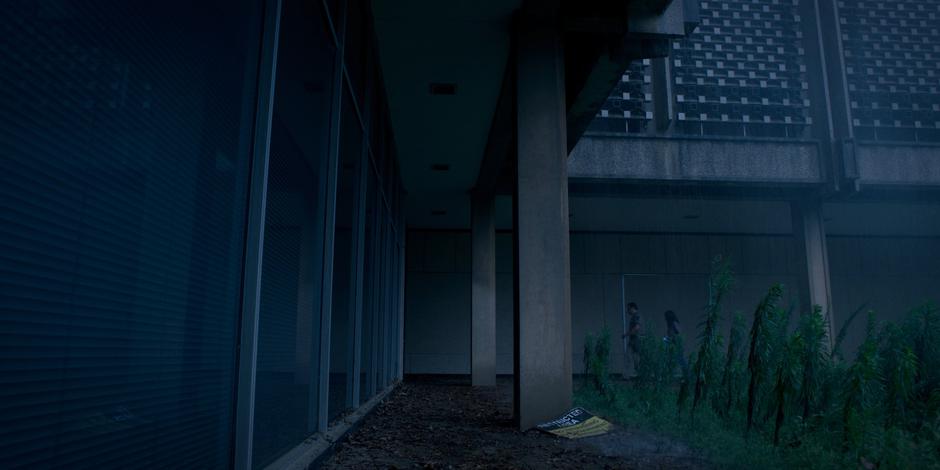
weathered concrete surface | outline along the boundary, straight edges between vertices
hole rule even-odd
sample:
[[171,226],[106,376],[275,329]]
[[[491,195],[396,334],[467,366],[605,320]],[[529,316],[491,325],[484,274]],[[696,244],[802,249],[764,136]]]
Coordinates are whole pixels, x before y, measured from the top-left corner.
[[717,140],[666,138],[626,138],[622,136],[609,136],[587,135],[582,138],[571,154],[568,164],[568,175],[573,178],[600,178],[646,180],[673,180],[731,182],[820,183],[824,181],[817,144],[808,142]]
[[572,404],[571,326],[568,200],[564,59],[561,37],[556,25],[558,11],[540,4],[523,9],[517,34],[517,179],[514,216],[516,229],[515,261],[518,268],[515,272],[516,299],[515,411],[519,428],[525,429],[563,414]]
[[[636,12],[629,16],[628,29],[631,33],[640,33],[652,35],[675,36],[683,36],[698,24],[699,9],[696,3],[682,0],[674,0],[667,2],[660,2],[667,4],[664,11]],[[632,2],[634,7],[641,2]]]
[[798,277],[800,281],[800,299],[802,312],[809,312],[817,305],[821,307],[829,328],[829,341],[833,340],[833,331],[831,284],[827,244],[822,208],[822,203],[818,201],[796,201],[791,204],[792,225],[797,247],[797,256],[801,271]]
[[940,146],[923,145],[919,146],[858,144],[855,148],[855,155],[860,183],[864,185],[909,185],[940,186]]
[[493,196],[474,198],[472,202],[471,230],[472,244],[472,272],[471,367],[472,386],[495,386],[496,382],[496,280],[495,257],[495,209]]

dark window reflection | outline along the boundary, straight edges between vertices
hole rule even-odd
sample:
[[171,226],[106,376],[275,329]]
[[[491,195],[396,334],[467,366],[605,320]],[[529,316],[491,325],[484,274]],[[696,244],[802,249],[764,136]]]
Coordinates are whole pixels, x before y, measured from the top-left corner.
[[365,231],[365,252],[363,276],[363,295],[361,343],[360,396],[360,401],[364,402],[376,394],[376,389],[373,370],[375,363],[375,344],[377,333],[375,326],[377,291],[377,280],[378,276],[376,255],[379,233],[376,222],[377,208],[377,178],[373,172],[369,171],[366,202]]
[[331,421],[348,408],[347,402],[349,369],[352,365],[352,337],[355,320],[352,283],[353,251],[353,222],[355,214],[355,198],[362,154],[362,129],[348,94],[344,94],[344,101],[342,119],[339,173],[336,206],[336,222],[334,242],[333,286],[331,333],[331,356],[329,388],[329,416]]
[[231,464],[237,333],[249,164],[262,15],[259,1],[90,2],[61,0],[53,2],[4,2],[0,27],[0,223],[0,468],[98,467],[131,468],[228,468]]
[[260,316],[253,462],[257,467],[269,463],[316,431],[318,407],[318,383],[323,232],[323,181],[328,144],[333,84],[334,49],[325,28],[322,6],[316,2],[289,0],[283,6],[271,143],[262,271],[262,291]]

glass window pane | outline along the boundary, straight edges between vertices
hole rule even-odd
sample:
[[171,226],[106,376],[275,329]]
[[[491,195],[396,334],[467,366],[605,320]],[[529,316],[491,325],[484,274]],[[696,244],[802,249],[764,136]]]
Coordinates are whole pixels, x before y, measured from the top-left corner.
[[401,247],[400,243],[396,241],[395,248],[394,276],[395,280],[393,288],[393,305],[392,307],[394,312],[393,319],[394,330],[392,343],[394,347],[393,350],[393,375],[398,373],[400,361],[400,351],[401,345],[399,340],[401,327],[401,311],[400,307],[401,303],[402,288],[401,265]]
[[389,228],[387,218],[387,212],[384,206],[384,202],[380,199],[379,206],[381,225],[381,236],[378,255],[379,259],[377,263],[379,267],[378,282],[376,291],[377,297],[376,313],[377,317],[376,364],[375,373],[377,390],[383,390],[385,385],[384,376],[386,366],[387,352],[387,316],[388,310],[387,306],[388,272],[388,244]]
[[139,2],[105,1],[5,2],[0,21],[0,146],[0,378],[0,468],[36,468],[226,468],[230,466],[237,338],[250,152],[262,17],[260,2]]
[[340,35],[342,34],[345,11],[345,2],[341,0],[327,0],[326,4],[328,9],[331,22],[336,32]]
[[[385,99],[383,84],[381,80],[375,80],[372,90],[372,101],[369,114],[370,126],[370,143],[376,166],[381,171],[384,166],[386,151],[385,142],[387,133],[387,128],[390,128],[389,122],[385,118],[387,111],[387,102]],[[374,57],[371,62],[378,64],[378,57]]]
[[325,28],[322,4],[297,0],[288,0],[283,5],[271,143],[262,271],[253,463],[257,466],[266,465],[316,431],[318,404],[318,380],[323,236],[322,181],[329,144],[335,50]]
[[350,0],[347,4],[347,14],[345,38],[345,55],[344,60],[347,72],[353,87],[353,93],[359,103],[363,102],[365,81],[365,60],[368,41],[366,16],[364,13],[366,8],[362,0]]
[[368,171],[367,202],[365,220],[365,253],[363,275],[363,296],[361,342],[360,391],[360,402],[365,402],[375,394],[375,388],[374,375],[371,371],[375,363],[374,356],[375,329],[376,283],[376,247],[378,234],[376,220],[377,213],[376,198],[377,178],[372,170]]
[[347,395],[349,369],[352,364],[349,350],[353,332],[355,311],[352,296],[356,294],[352,288],[353,262],[353,218],[355,214],[355,197],[362,153],[363,132],[348,93],[344,93],[340,153],[341,158],[337,192],[335,237],[334,242],[333,294],[332,299],[330,375],[329,382],[329,416],[331,421],[342,414],[348,408]]
[[385,293],[386,311],[385,316],[387,324],[385,329],[386,343],[385,351],[386,355],[385,362],[385,367],[383,371],[383,379],[386,386],[390,383],[390,374],[391,368],[393,347],[392,343],[394,328],[392,323],[393,313],[393,307],[392,303],[393,299],[394,280],[393,276],[394,270],[394,232],[390,215],[387,215],[389,234],[386,242],[387,250],[386,258],[388,261],[388,266],[386,272],[386,283]]

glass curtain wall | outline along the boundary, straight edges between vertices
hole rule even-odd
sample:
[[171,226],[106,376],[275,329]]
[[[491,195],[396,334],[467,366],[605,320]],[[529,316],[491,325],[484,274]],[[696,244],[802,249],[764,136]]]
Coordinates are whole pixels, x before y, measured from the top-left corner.
[[363,157],[363,129],[347,89],[343,101],[340,153],[341,160],[336,201],[336,223],[334,241],[334,255],[329,392],[329,419],[332,421],[353,405],[349,378],[353,367],[356,318],[355,304],[356,262],[355,250],[358,239],[352,233],[358,218],[356,207],[361,164]]
[[236,376],[236,352],[251,150],[263,16],[260,0],[135,2],[105,1],[5,2],[0,23],[0,263],[0,468],[229,468]]
[[265,465],[317,430],[319,409],[320,315],[322,290],[327,166],[329,161],[336,47],[322,5],[304,0],[283,0],[272,122],[262,265],[255,406],[254,465]]
[[[267,205],[262,266],[253,465],[266,466],[316,432],[381,391],[394,380],[389,353],[398,339],[393,318],[398,312],[395,303],[400,259],[392,255],[400,221],[392,207],[401,189],[397,163],[386,158],[393,142],[367,5],[362,2],[349,2],[345,15],[331,10],[335,2],[283,1],[270,149]],[[342,49],[342,62],[335,55]]]
[[[248,433],[242,413],[253,413],[252,465],[264,467],[324,428],[324,424],[377,395],[396,377],[386,364],[390,344],[398,347],[392,328],[400,260],[388,254],[400,242],[401,220],[391,208],[401,191],[397,166],[388,160],[393,142],[367,2],[268,0],[133,2],[11,2],[0,21],[0,253],[0,468],[232,468]],[[258,316],[254,390],[246,390],[240,376],[239,343],[252,341],[240,326]],[[272,110],[263,109],[258,91],[270,88],[261,65],[276,52]],[[251,273],[260,273],[259,309],[243,306]],[[266,186],[263,227],[249,226],[248,215],[262,204],[251,195]],[[281,3],[277,52],[264,19]],[[250,180],[258,164],[267,164],[267,181]],[[263,233],[263,246],[248,246],[246,234]],[[270,145],[254,141],[270,120]],[[253,406],[242,407],[237,396],[254,391]]]

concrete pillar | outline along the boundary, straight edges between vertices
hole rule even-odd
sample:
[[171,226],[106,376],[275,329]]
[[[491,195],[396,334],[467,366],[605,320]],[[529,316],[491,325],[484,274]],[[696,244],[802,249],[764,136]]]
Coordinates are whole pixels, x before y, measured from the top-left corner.
[[496,305],[495,242],[494,197],[490,195],[474,197],[472,201],[471,229],[472,233],[472,304],[471,347],[471,373],[473,386],[496,386]]
[[652,59],[652,66],[653,110],[653,122],[656,133],[664,133],[668,131],[674,114],[673,109],[672,74],[671,66],[669,57]]
[[519,429],[527,429],[539,423],[558,417],[570,408],[572,396],[570,278],[569,253],[565,90],[563,53],[557,9],[549,7],[552,2],[533,2],[523,7],[517,26],[516,88],[517,100],[517,177],[514,202],[514,273],[515,301],[514,410]]
[[829,337],[831,342],[833,338],[833,329],[830,278],[825,230],[821,202],[817,200],[811,201],[796,201],[791,203],[791,210],[793,231],[797,244],[797,257],[800,261],[801,269],[799,273],[800,285],[800,305],[803,312],[811,311],[814,305],[820,305],[829,325]]

